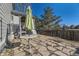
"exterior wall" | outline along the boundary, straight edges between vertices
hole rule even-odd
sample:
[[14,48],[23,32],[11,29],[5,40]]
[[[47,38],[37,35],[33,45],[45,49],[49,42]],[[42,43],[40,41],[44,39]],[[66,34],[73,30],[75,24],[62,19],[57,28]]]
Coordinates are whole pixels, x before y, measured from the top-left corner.
[[[7,28],[8,27],[7,24],[10,24],[11,21],[12,21],[11,10],[12,10],[12,4],[9,3],[0,3],[0,50],[2,50],[4,47],[5,46],[5,42],[6,42]],[[1,24],[3,25],[1,26]],[[3,33],[1,34],[1,32]],[[1,30],[2,29],[2,30]],[[2,35],[2,36],[1,35]]]

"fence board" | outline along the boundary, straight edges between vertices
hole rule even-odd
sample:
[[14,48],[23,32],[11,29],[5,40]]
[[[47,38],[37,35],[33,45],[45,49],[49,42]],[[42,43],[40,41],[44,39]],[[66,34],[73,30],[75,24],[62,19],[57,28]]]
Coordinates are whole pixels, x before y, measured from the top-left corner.
[[79,29],[69,29],[65,30],[46,30],[48,31],[44,30],[38,30],[36,31],[40,34],[51,36],[58,37],[69,40],[79,40]]

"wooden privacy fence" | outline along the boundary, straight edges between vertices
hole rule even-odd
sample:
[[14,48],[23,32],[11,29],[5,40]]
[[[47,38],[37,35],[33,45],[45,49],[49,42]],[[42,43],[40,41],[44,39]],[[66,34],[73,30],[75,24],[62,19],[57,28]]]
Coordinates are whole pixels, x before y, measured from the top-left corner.
[[58,37],[69,40],[76,40],[74,41],[79,40],[79,29],[68,29],[66,30],[46,30],[48,31],[44,30],[38,30],[37,32],[40,34],[51,36]]

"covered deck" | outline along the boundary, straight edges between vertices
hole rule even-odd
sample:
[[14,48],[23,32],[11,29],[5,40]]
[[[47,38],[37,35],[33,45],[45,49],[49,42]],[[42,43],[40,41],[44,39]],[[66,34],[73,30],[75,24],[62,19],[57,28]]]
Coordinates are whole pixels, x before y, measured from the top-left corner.
[[[13,24],[14,26],[15,24],[15,28],[13,25],[13,31],[14,33],[17,32],[18,34],[19,35],[20,35],[21,37],[22,33],[26,33],[25,28],[25,21],[26,17],[25,19],[26,15],[25,13],[13,10],[11,13],[12,13],[13,19]],[[19,31],[17,31],[18,28]],[[17,22],[17,23],[16,24],[16,22]],[[18,27],[17,28],[17,26],[18,26]]]

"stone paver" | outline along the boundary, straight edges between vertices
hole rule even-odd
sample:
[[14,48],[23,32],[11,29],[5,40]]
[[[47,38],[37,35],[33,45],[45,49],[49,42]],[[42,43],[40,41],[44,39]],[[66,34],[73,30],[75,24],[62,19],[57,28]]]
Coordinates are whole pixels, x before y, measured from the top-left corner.
[[52,56],[57,56],[59,55],[53,54],[49,55]]
[[70,51],[72,50],[64,48],[62,51],[68,55],[70,55]]
[[76,50],[74,47],[61,41],[54,40],[57,38],[53,37],[41,35],[38,35],[38,37],[34,38],[31,40],[30,41],[30,46],[31,46],[29,50],[29,48],[28,41],[26,37],[24,39],[24,37],[20,39],[14,39],[13,43],[14,41],[14,47],[12,48],[5,48],[0,54],[2,56],[68,56],[73,55]]
[[54,53],[60,56],[67,56],[67,55],[60,51],[55,51]]
[[38,50],[42,55],[47,56],[50,54],[49,52],[45,47],[41,46]]
[[62,51],[63,49],[63,47],[62,46],[59,46],[55,47],[55,48]]
[[58,49],[51,47],[53,46],[49,46],[47,47],[50,52],[52,51],[53,52],[57,50]]
[[34,54],[31,56],[42,56],[39,54]]
[[26,44],[27,46],[28,43],[26,39],[22,39],[21,42],[21,44]]

